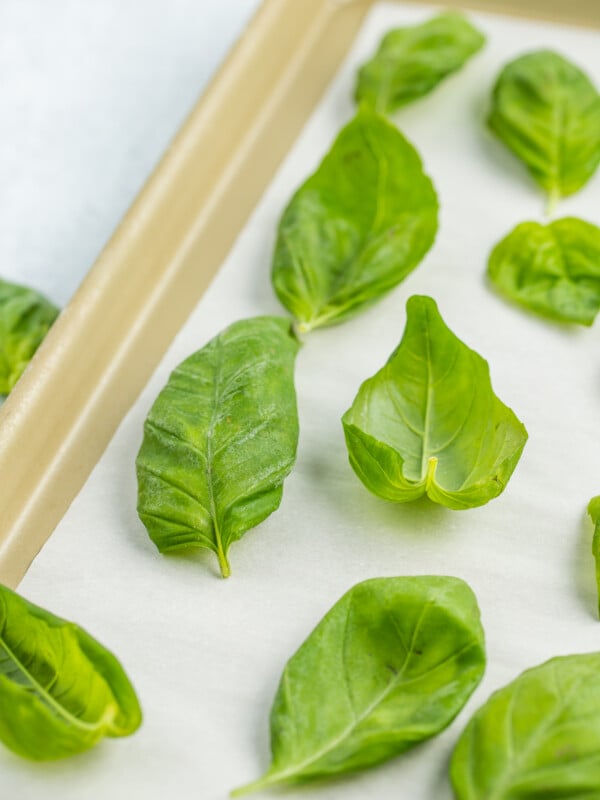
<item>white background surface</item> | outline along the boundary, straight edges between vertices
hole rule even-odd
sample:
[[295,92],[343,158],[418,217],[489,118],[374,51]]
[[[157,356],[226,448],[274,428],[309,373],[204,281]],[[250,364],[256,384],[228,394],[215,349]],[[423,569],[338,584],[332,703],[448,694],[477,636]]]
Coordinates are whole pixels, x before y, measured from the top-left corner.
[[[283,664],[329,607],[356,581],[377,575],[452,574],[468,580],[479,598],[487,640],[489,663],[485,679],[458,720],[444,734],[383,766],[341,781],[283,793],[286,798],[330,800],[450,800],[446,761],[466,719],[491,692],[523,670],[555,654],[595,650],[600,646],[586,504],[600,489],[600,362],[597,331],[550,325],[499,300],[482,277],[489,250],[514,224],[538,216],[545,202],[519,163],[485,132],[483,122],[491,85],[503,62],[525,50],[550,45],[575,58],[600,83],[599,34],[473,14],[490,39],[485,51],[433,94],[398,114],[395,120],[420,149],[442,199],[441,228],[434,248],[419,268],[383,302],[342,326],[312,334],[299,354],[297,373],[301,434],[298,463],[286,484],[282,508],[230,550],[233,578],[220,581],[212,553],[189,560],[159,556],[136,516],[135,459],[147,410],[173,367],[230,322],[249,315],[281,311],[269,286],[269,266],[276,222],[293,189],[310,173],[353,108],[350,98],[356,67],[370,54],[383,32],[392,25],[420,21],[426,10],[382,4],[374,9],[345,65],[254,214],[218,276],[123,424],[86,486],[22,583],[21,591],[31,599],[79,622],[118,654],[134,682],[146,714],[142,730],[129,740],[106,742],[92,752],[63,763],[32,766],[1,750],[2,785],[7,797],[73,800],[188,798],[223,800],[229,789],[258,776],[268,765],[268,713]],[[482,508],[459,513],[422,503],[394,507],[368,494],[348,466],[340,420],[362,380],[379,368],[402,335],[406,299],[415,292],[433,295],[451,329],[490,361],[494,388],[527,425],[531,439],[504,495]],[[600,178],[559,209],[599,222]]]
[[0,0],[0,276],[37,287],[62,306],[66,303],[105,244],[198,97],[204,85],[259,4],[257,0],[7,0]]

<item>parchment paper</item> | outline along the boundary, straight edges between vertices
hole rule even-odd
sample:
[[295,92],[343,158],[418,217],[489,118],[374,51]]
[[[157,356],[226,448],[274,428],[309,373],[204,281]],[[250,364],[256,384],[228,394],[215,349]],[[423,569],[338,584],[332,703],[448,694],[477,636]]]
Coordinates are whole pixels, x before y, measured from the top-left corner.
[[[142,730],[128,740],[106,742],[88,754],[58,764],[30,765],[0,750],[3,793],[8,798],[77,800],[187,798],[224,800],[228,790],[259,775],[269,765],[268,714],[283,665],[330,606],[354,583],[374,575],[449,574],[466,578],[478,596],[486,632],[489,663],[484,680],[459,718],[444,734],[383,766],[344,780],[286,792],[280,796],[326,800],[450,800],[447,759],[468,717],[496,688],[552,655],[600,649],[600,624],[596,619],[590,524],[584,513],[589,498],[600,491],[600,356],[598,331],[552,325],[500,300],[485,283],[484,270],[489,249],[518,222],[541,217],[544,200],[520,163],[486,132],[483,122],[492,83],[504,61],[538,46],[555,48],[577,61],[600,84],[600,41],[598,33],[478,14],[472,16],[490,37],[486,50],[433,94],[396,115],[395,121],[417,145],[441,195],[441,227],[435,247],[419,268],[387,299],[349,323],[312,334],[299,354],[297,372],[301,436],[297,465],[286,484],[281,509],[231,549],[233,577],[226,581],[217,578],[212,554],[190,559],[160,557],[137,518],[134,464],[147,411],[174,365],[234,320],[259,313],[281,313],[268,279],[276,221],[294,189],[314,168],[353,109],[351,97],[356,67],[370,55],[386,28],[427,18],[431,9],[383,3],[374,8],[342,69],[253,215],[214,282],[121,427],[85,487],[20,586],[23,595],[86,627],[121,658],[137,689],[146,715]],[[396,507],[370,495],[348,466],[340,419],[362,381],[382,365],[404,331],[406,299],[415,292],[433,295],[451,329],[489,360],[494,388],[526,424],[531,438],[505,494],[481,509],[454,512],[420,503]],[[599,223],[600,178],[562,206],[561,211]]]

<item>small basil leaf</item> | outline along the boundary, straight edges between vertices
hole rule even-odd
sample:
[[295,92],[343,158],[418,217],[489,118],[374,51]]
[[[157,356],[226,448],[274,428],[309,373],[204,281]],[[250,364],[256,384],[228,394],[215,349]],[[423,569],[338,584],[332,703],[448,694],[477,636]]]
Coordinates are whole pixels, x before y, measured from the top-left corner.
[[481,680],[485,667],[484,637],[475,596],[467,584],[457,578],[422,576],[372,579],[356,585],[338,601],[285,666],[271,714],[272,765],[263,778],[231,794],[237,796],[280,783],[296,783],[371,767],[398,755],[449,726]]
[[301,331],[341,322],[379,299],[404,279],[418,264],[433,244],[437,228],[437,197],[430,179],[424,174],[418,154],[400,132],[384,118],[367,109],[362,109],[342,131],[318,169],[295,194],[280,220],[273,264],[272,279],[277,297],[295,318]]
[[144,440],[137,459],[138,491],[138,512],[156,546],[163,553],[203,546],[216,552],[224,578],[230,574],[227,552],[231,544],[277,509],[282,498],[282,485],[295,460],[298,436],[298,422],[293,374],[298,343],[291,333],[289,321],[275,317],[258,317],[235,323],[178,366],[152,406],[144,427]]
[[486,704],[476,712],[459,739],[451,761],[451,778],[457,800],[535,800],[555,798],[599,798],[600,787],[600,652],[554,658],[539,666],[527,670],[511,683],[493,694]]
[[9,394],[31,359],[58,315],[58,309],[44,297],[32,289],[5,281],[0,279],[0,395]]
[[591,325],[600,309],[600,228],[576,218],[564,218],[545,226],[534,222],[523,223],[515,228],[492,252],[488,265],[488,275],[501,293],[532,310],[555,320]]
[[408,502],[426,494],[433,501],[454,509],[462,509],[483,505],[503,491],[519,459],[527,438],[526,430],[512,411],[499,400],[492,390],[487,362],[455,336],[443,322],[435,302],[430,297],[412,296],[407,303],[407,322],[402,340],[384,367],[361,386],[352,406],[342,419],[351,464],[360,479],[376,495],[393,502]]
[[93,747],[101,738],[126,736],[135,732],[141,723],[141,711],[134,691],[124,671],[115,657],[82,629],[25,600],[0,584],[0,740],[15,753],[32,760],[54,760],[78,753]]
[[385,35],[375,56],[360,68],[355,95],[357,102],[363,102],[383,113],[391,113],[401,107],[429,93],[445,78],[460,69],[485,44],[485,37],[459,13],[449,12],[435,17],[422,24],[393,30]]
[[493,100],[489,123],[492,130],[525,164],[534,178],[553,200],[573,194],[583,187],[595,172],[600,162],[600,96],[586,75],[577,67],[556,53],[549,51],[538,51],[523,56],[508,64],[501,73],[493,92]]
[[596,569],[596,581],[598,590],[599,604],[599,616],[600,614],[600,495],[590,501],[588,508],[588,512],[594,525],[594,532],[592,546],[592,553],[594,557]]

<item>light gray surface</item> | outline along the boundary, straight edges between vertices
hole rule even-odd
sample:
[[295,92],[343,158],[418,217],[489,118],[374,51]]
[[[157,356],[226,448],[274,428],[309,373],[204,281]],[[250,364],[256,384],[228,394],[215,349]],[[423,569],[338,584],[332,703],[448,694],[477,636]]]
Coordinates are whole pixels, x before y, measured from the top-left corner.
[[[351,95],[356,69],[389,26],[423,19],[427,9],[382,3],[375,7],[339,74],[265,194],[211,287],[179,334],[82,491],[21,584],[24,596],[82,624],[118,654],[137,687],[146,717],[140,732],[127,740],[104,742],[92,752],[59,764],[29,765],[0,748],[1,787],[8,798],[55,800],[225,800],[230,788],[258,776],[268,763],[268,713],[283,665],[327,609],[356,581],[382,574],[453,574],[468,580],[480,600],[490,662],[483,682],[457,721],[439,737],[379,768],[337,782],[256,797],[307,800],[450,800],[447,760],[467,717],[491,692],[523,670],[555,654],[598,649],[600,639],[590,547],[592,530],[584,506],[600,489],[598,331],[555,326],[499,299],[484,281],[484,265],[491,246],[517,222],[540,216],[545,201],[518,161],[485,131],[483,120],[492,82],[504,61],[532,47],[555,46],[585,65],[600,83],[599,34],[473,14],[491,39],[483,53],[434,93],[400,112],[394,119],[418,146],[441,197],[441,228],[434,248],[414,273],[385,300],[345,324],[309,335],[298,356],[297,379],[301,433],[297,465],[286,482],[281,508],[231,548],[232,578],[217,579],[214,555],[206,553],[188,559],[160,557],[137,517],[134,463],[145,415],[172,367],[234,320],[259,313],[282,313],[269,284],[269,263],[276,222],[293,189],[309,174],[353,110]],[[483,507],[459,513],[421,503],[394,506],[368,494],[348,465],[340,419],[362,381],[380,367],[400,338],[405,322],[405,301],[414,292],[434,295],[450,328],[489,360],[494,389],[525,423],[531,437],[505,494]],[[595,219],[600,202],[600,174],[579,194],[561,205],[560,212]]]
[[0,277],[34,285],[62,306],[67,302],[126,211],[213,72],[259,4],[259,0],[0,0]]

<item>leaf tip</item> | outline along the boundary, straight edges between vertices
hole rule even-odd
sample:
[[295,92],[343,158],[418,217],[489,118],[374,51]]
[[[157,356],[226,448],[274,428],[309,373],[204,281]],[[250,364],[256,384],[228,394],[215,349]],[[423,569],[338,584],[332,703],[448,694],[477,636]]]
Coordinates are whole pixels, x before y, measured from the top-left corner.
[[436,301],[431,297],[427,295],[420,295],[416,294],[409,297],[406,304],[407,313],[426,311],[434,311],[439,313],[439,310]]

